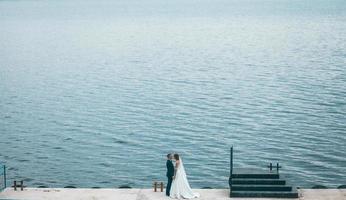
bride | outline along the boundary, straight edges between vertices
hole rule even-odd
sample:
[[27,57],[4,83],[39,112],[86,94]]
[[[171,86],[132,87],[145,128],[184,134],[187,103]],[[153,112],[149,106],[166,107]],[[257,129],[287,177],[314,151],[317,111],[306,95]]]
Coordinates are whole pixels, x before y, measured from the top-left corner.
[[187,199],[198,198],[200,195],[197,193],[193,193],[192,189],[191,188],[187,179],[186,173],[184,168],[182,160],[178,154],[174,154],[174,158],[176,161],[175,171],[174,178],[171,188],[170,197],[172,198],[183,199]]

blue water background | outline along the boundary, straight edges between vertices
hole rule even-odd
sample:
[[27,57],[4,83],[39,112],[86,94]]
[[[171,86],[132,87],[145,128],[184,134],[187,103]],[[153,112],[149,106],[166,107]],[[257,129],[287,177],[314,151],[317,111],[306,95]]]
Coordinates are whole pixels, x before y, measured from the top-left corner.
[[318,184],[334,187],[345,183],[346,176],[346,3],[342,0],[241,0],[157,0],[137,1],[133,0],[103,1],[21,1],[1,0],[0,5],[0,160],[8,166],[9,181],[23,179],[30,186],[62,187],[68,185],[80,187],[116,187],[127,184],[133,187],[151,187],[152,180],[165,180],[165,155],[169,152],[181,153],[192,187],[227,188],[229,171],[229,146],[235,145],[235,167],[255,167],[264,168],[270,162],[280,162],[290,181],[299,186],[308,187]]

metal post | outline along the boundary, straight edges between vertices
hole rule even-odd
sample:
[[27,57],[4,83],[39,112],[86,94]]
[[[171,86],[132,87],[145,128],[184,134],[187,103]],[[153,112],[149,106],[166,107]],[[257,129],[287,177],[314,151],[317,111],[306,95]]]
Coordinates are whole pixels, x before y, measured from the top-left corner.
[[231,148],[231,153],[230,157],[231,155],[230,160],[230,166],[231,164],[230,170],[230,174],[232,178],[233,170],[233,145]]
[[5,164],[3,168],[4,172],[4,187],[6,188],[7,187],[6,182],[7,181],[6,176],[6,168]]
[[232,182],[233,168],[233,145],[230,149],[230,176],[229,180],[230,190],[230,197],[232,194]]
[[279,175],[279,170],[281,167],[278,162],[276,168],[277,168],[277,172]]
[[154,192],[157,192],[157,182],[155,180],[154,185]]

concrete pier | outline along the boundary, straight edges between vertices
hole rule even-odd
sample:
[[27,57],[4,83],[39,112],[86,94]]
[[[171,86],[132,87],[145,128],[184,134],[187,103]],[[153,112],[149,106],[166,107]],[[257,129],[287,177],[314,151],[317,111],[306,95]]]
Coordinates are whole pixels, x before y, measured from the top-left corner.
[[[0,193],[0,200],[6,199],[7,200],[170,200],[171,198],[165,196],[164,193],[158,192],[154,192],[153,189],[77,189],[55,188],[25,188],[24,191],[14,191],[13,188],[8,188]],[[346,200],[346,189],[300,189],[299,191],[300,197],[296,199],[305,200]],[[227,200],[231,199],[244,200],[255,200],[255,198],[229,198],[229,190],[225,189],[196,189],[195,191],[201,194],[200,200]],[[274,198],[266,198],[266,200],[274,200]]]

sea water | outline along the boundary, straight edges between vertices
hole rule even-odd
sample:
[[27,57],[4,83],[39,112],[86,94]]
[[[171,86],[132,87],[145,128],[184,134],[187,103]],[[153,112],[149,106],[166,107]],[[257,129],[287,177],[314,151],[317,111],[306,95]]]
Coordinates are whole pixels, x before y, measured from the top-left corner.
[[346,3],[342,0],[171,0],[67,1],[20,1],[2,0],[0,4],[0,162],[7,164],[9,181],[23,179],[28,186],[62,187],[68,185],[79,187],[118,187],[125,184],[134,187],[151,187],[153,180],[165,181],[165,157],[168,152],[181,153],[192,187],[227,188],[229,172],[229,147],[234,146],[234,167],[252,167],[264,169],[270,162],[282,165],[281,172],[287,174],[288,180],[297,186],[308,187],[318,184],[334,187],[345,183],[346,176]]

